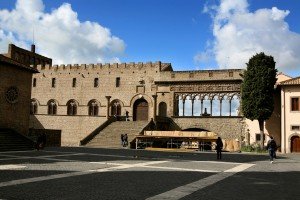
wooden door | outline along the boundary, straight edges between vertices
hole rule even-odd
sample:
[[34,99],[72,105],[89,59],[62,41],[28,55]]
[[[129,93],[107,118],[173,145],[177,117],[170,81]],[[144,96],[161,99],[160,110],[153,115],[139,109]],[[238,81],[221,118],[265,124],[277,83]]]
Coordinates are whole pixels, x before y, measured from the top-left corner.
[[147,101],[143,99],[141,99],[137,100],[134,104],[134,108],[133,119],[135,121],[147,121],[148,119],[148,103]]
[[300,152],[300,137],[296,136],[293,136],[291,139],[291,152]]

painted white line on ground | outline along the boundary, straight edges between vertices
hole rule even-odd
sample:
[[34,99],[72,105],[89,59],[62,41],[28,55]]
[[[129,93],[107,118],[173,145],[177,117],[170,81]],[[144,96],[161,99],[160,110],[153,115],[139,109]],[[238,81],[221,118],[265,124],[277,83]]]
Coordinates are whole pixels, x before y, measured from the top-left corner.
[[148,200],[177,200],[191,194],[192,193],[199,190],[214,184],[224,179],[233,175],[238,172],[240,172],[254,165],[255,164],[242,164],[242,166],[238,168],[236,167],[232,168],[232,172],[230,172],[230,170],[207,177],[186,185],[181,186],[174,189],[149,198],[146,199]]
[[0,187],[10,186],[22,184],[36,182],[48,180],[63,178],[71,177],[76,176],[89,174],[92,172],[88,171],[83,171],[85,172],[76,172],[68,173],[53,175],[37,177],[32,178],[22,179],[10,181],[0,183]]
[[89,162],[92,164],[112,165],[124,166],[133,167],[154,168],[152,169],[164,169],[170,171],[185,171],[200,172],[217,173],[222,171],[208,170],[196,169],[184,168],[166,167],[157,166],[153,166],[153,164],[159,164],[167,162],[165,161],[155,161],[150,164],[148,161],[146,164],[138,163],[140,164],[126,164],[122,163],[104,162]]
[[160,169],[164,169],[170,171],[186,171],[197,172],[201,172],[216,173],[220,172],[222,171],[208,170],[195,169],[183,168],[168,167],[152,166],[143,166],[141,167],[147,168]]
[[216,161],[192,161],[190,162],[201,163],[205,163],[220,164],[229,164],[240,165],[245,163],[232,162],[228,162]]
[[0,165],[0,170],[8,170],[21,169],[26,168],[26,166],[20,165]]
[[2,187],[16,185],[28,183],[37,182],[41,181],[57,179],[70,177],[84,175],[88,174],[104,172],[120,170],[128,168],[132,168],[132,167],[149,165],[154,164],[158,164],[167,162],[169,161],[150,161],[152,162],[148,162],[133,164],[125,164],[118,166],[107,168],[92,170],[76,172],[67,173],[54,175],[44,176],[31,178],[15,180],[11,181],[5,182],[0,183],[0,188]]
[[235,167],[227,170],[223,172],[231,172],[235,173],[243,171],[253,166],[255,164],[242,164],[240,165]]
[[66,154],[60,155],[62,154],[57,155],[53,155],[37,156],[34,157],[30,156],[24,156],[8,155],[4,155],[2,156],[11,157],[9,158],[4,158],[0,159],[0,161],[3,160],[8,160],[25,159],[40,159],[49,160],[53,160],[58,161],[56,160],[65,161],[79,161],[77,160],[61,159],[57,158],[57,159],[51,157],[62,157],[67,156],[80,155],[84,155],[81,153],[75,153],[73,154]]

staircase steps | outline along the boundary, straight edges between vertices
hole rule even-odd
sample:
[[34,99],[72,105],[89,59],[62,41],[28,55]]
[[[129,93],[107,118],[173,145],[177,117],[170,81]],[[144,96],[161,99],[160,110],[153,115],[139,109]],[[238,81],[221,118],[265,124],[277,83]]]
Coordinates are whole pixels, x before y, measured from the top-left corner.
[[86,146],[91,147],[113,148],[120,148],[121,146],[121,134],[127,134],[128,136],[128,146],[132,140],[134,140],[136,135],[140,133],[143,129],[149,122],[147,121],[117,121],[112,123],[104,129],[98,134],[88,143],[87,142]]
[[34,149],[34,142],[16,132],[12,130],[8,129],[0,129],[0,152],[5,151],[15,151],[26,150],[30,150]]

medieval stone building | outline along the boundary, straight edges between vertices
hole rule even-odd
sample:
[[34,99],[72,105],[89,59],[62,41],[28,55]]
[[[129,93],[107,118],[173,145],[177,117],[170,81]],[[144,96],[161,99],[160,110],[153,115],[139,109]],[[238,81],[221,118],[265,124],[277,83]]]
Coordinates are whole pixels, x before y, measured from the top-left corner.
[[242,134],[240,124],[242,117],[237,115],[237,109],[239,105],[241,77],[242,70],[237,69],[227,70],[174,71],[170,63],[150,62],[146,63],[96,64],[82,65],[38,66],[39,74],[34,75],[33,80],[31,111],[31,127],[35,129],[48,129],[61,130],[62,145],[78,145],[80,141],[104,123],[111,116],[122,118],[128,110],[131,121],[159,121],[159,117],[168,117],[183,130],[201,130],[213,132],[227,140],[240,140]]
[[[135,142],[137,137],[145,144],[151,146],[162,146],[175,145],[192,142],[211,142],[219,135],[224,141],[226,150],[239,150],[242,144],[250,144],[260,141],[258,123],[244,118],[240,110],[240,98],[243,69],[214,70],[174,71],[171,64],[162,62],[97,64],[51,65],[52,60],[37,54],[33,51],[29,51],[10,45],[10,55],[15,59],[29,55],[39,64],[34,67],[41,73],[34,74],[32,78],[32,85],[30,109],[30,133],[46,132],[49,138],[54,139],[53,145],[74,146],[83,145],[101,147],[120,147],[120,134],[128,134],[130,142]],[[286,127],[280,117],[283,105],[279,89],[275,96],[275,109],[271,118],[265,122],[265,135],[273,135],[280,146],[282,138],[282,127]],[[292,135],[281,149],[284,152],[289,152],[293,141],[300,137],[293,131]],[[279,80],[287,80],[291,77],[279,75]],[[129,112],[129,121],[125,121],[125,112]],[[26,64],[26,59],[17,59],[21,63]],[[297,122],[291,127],[298,127]]]

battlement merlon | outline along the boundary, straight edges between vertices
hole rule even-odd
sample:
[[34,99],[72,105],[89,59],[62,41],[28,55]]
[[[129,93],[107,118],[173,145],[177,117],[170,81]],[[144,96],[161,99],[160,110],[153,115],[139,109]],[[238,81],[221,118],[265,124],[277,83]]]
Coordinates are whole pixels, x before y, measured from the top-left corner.
[[37,70],[42,71],[59,71],[57,70],[65,71],[63,70],[70,71],[80,71],[85,70],[89,71],[100,70],[121,70],[119,69],[128,70],[145,70],[155,68],[159,71],[173,71],[173,69],[171,65],[171,63],[162,63],[159,61],[154,63],[150,62],[145,62],[147,63],[140,62],[136,63],[132,62],[128,63],[115,63],[109,64],[111,63],[100,64],[102,63],[94,64],[76,64],[70,65],[72,64],[63,65],[65,64],[57,65],[44,65],[46,66],[41,65],[37,65]]

